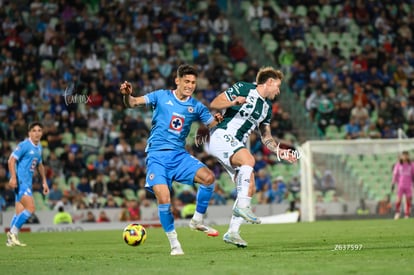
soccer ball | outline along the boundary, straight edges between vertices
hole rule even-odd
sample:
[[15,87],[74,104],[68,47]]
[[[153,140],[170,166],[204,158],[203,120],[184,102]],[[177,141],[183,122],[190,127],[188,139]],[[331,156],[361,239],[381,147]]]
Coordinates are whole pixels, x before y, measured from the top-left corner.
[[123,238],[126,244],[130,245],[131,246],[136,246],[140,245],[144,243],[147,237],[147,233],[145,228],[142,225],[133,223],[126,226],[123,231]]

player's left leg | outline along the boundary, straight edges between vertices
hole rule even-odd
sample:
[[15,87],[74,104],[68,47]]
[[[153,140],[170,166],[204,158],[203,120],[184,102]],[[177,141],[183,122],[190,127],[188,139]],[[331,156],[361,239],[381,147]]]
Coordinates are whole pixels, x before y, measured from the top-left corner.
[[16,217],[14,218],[14,222],[11,226],[10,232],[8,232],[8,240],[12,243],[17,246],[26,246],[26,244],[21,243],[18,238],[18,234],[20,230],[22,227],[30,217],[35,210],[35,206],[33,197],[29,195],[22,195],[20,201],[16,201]]
[[[237,216],[233,214],[231,218],[228,230],[223,236],[223,241],[227,243],[235,245],[238,247],[247,247],[247,242],[241,238],[240,233],[240,229],[241,225],[246,221],[243,217]],[[238,203],[236,198],[236,200],[234,203],[233,209],[236,207]]]
[[412,188],[413,187],[409,186],[406,191],[405,194],[405,217],[406,219],[410,217],[411,213],[412,197]]
[[406,197],[406,201],[404,202],[406,202],[405,211],[405,218],[408,219],[410,217],[411,213],[411,207],[412,201],[412,197]]
[[204,224],[203,219],[208,207],[211,198],[214,191],[214,187],[215,177],[213,172],[204,164],[196,158],[187,152],[183,152],[179,155],[175,156],[178,165],[175,168],[175,176],[174,180],[183,184],[193,185],[195,183],[199,183],[196,199],[196,210],[191,220],[189,225],[191,229],[203,232],[209,236],[218,236],[218,231]]
[[200,183],[197,193],[196,198],[196,210],[191,220],[189,225],[191,229],[196,230],[203,232],[209,236],[213,236],[215,237],[219,235],[219,232],[215,229],[211,227],[204,224],[203,219],[209,205],[214,189],[215,183],[214,185],[215,178],[214,174],[211,170],[206,167],[202,167],[197,170],[194,180],[195,182]]

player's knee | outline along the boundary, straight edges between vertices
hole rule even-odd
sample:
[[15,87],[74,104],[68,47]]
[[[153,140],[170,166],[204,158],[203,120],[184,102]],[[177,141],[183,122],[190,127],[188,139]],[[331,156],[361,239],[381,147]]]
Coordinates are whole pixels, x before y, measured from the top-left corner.
[[166,204],[170,203],[170,196],[166,196],[162,195],[160,196],[156,196],[158,205],[162,204]]
[[34,205],[30,205],[25,208],[25,209],[31,213],[32,215],[35,211],[35,206]]
[[255,165],[255,158],[251,155],[247,156],[249,157],[244,158],[244,162],[243,160],[244,163],[241,165],[246,165],[252,167],[256,166]]
[[206,185],[210,185],[214,183],[215,181],[215,177],[213,173],[211,171],[205,178],[205,180],[204,184]]

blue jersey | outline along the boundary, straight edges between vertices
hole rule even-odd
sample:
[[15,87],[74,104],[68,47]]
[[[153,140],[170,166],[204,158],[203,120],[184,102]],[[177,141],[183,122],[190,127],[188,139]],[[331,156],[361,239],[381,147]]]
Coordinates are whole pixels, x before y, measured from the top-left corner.
[[158,90],[144,96],[147,104],[152,106],[154,110],[152,120],[152,126],[149,138],[147,144],[146,152],[162,150],[185,150],[185,142],[191,128],[192,122],[199,121],[206,125],[210,124],[215,119],[204,104],[191,97],[187,101],[182,101],[176,98],[175,94],[170,90]]
[[23,140],[25,141],[20,142],[11,155],[16,159],[16,172],[19,185],[22,184],[26,185],[28,187],[32,187],[32,180],[34,171],[38,164],[42,163],[42,149],[41,144],[35,145],[28,139]]

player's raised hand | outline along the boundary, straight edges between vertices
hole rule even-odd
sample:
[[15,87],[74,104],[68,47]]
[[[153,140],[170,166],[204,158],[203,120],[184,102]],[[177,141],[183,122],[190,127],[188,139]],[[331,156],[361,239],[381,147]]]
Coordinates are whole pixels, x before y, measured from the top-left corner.
[[12,176],[9,181],[9,185],[11,189],[13,189],[17,188],[17,181],[16,177],[14,177]]
[[221,113],[215,113],[214,116],[215,120],[219,123],[223,121],[224,118],[223,117]]
[[49,193],[49,188],[47,183],[46,180],[43,184],[43,194],[46,195]]
[[125,82],[120,85],[120,90],[121,94],[126,95],[131,95],[132,93],[132,87],[131,83],[130,83],[126,81],[123,81]]

